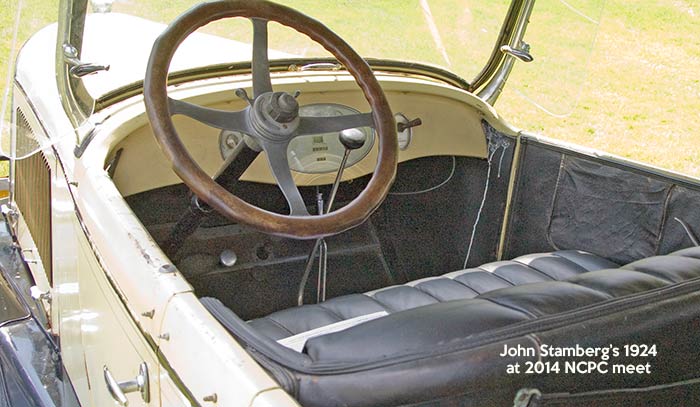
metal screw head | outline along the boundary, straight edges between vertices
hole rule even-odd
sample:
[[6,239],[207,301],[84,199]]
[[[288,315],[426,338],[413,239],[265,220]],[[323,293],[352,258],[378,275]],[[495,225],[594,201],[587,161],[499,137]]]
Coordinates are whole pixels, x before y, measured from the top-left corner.
[[175,266],[171,264],[164,264],[159,268],[159,272],[166,274],[169,273],[173,273],[177,270]]
[[227,249],[226,249],[221,252],[221,253],[219,258],[220,262],[223,266],[230,267],[234,266],[236,264],[237,260],[237,256],[235,252],[231,250]]
[[64,56],[68,57],[69,58],[77,58],[78,52],[76,48],[72,45],[67,43],[62,45],[62,49],[63,47]]
[[218,395],[215,393],[212,394],[204,397],[203,396],[203,401],[208,402],[216,403],[218,400]]

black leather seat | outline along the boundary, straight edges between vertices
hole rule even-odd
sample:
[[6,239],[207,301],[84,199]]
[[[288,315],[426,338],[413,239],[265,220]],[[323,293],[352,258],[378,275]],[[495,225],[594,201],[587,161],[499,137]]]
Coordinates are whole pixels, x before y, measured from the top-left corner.
[[[700,342],[696,340],[700,326],[700,248],[690,248],[667,255],[643,259],[621,267],[605,259],[580,251],[563,251],[531,255],[391,287],[368,293],[339,297],[317,305],[307,305],[274,313],[248,323],[250,327],[281,344],[292,337],[338,325],[345,329],[310,335],[302,341],[302,364],[295,365],[267,356],[263,359],[273,375],[305,405],[398,405],[434,402],[463,405],[512,405],[516,392],[522,388],[537,388],[543,392],[570,395],[580,392],[588,395],[583,405],[597,405],[587,392],[635,389],[631,394],[644,394],[642,390],[698,377],[697,366],[700,362]],[[658,345],[658,355],[650,359],[619,359],[609,362],[652,363],[654,375],[552,374],[546,375],[506,374],[506,365],[540,358],[505,358],[499,356],[504,346],[536,347],[543,343],[570,346],[602,347],[644,343]],[[202,299],[203,303],[221,323],[235,333],[233,313],[216,299]],[[608,391],[600,400],[615,400]],[[354,319],[361,323],[343,324]]]
[[306,305],[280,311],[259,319],[249,321],[250,325],[274,340],[278,340],[333,324],[342,321],[361,317],[367,315],[381,313],[389,314],[417,307],[448,301],[470,299],[497,289],[531,283],[560,280],[578,275],[582,273],[607,268],[618,268],[617,264],[594,255],[579,251],[559,251],[551,253],[533,254],[519,257],[510,261],[502,261],[485,264],[477,268],[451,272],[441,276],[416,280],[403,285],[392,286],[363,294],[350,295],[334,298],[320,304]]

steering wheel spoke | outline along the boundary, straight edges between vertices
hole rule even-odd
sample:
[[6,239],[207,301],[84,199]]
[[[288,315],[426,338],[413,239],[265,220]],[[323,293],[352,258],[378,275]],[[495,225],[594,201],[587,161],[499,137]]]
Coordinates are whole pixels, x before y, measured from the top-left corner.
[[288,143],[271,143],[267,142],[262,144],[267,156],[268,162],[273,175],[276,180],[279,187],[286,199],[290,209],[290,216],[309,216],[306,206],[296,185],[293,179],[287,158],[287,153]]
[[268,21],[264,19],[256,18],[252,18],[253,30],[252,63],[253,91],[254,99],[264,93],[271,92],[272,88],[269,70],[268,47],[268,31],[267,27]]
[[[216,211],[235,222],[246,224],[260,231],[280,236],[304,239],[313,239],[337,234],[356,226],[367,220],[387,195],[396,174],[398,147],[395,122],[386,96],[369,66],[345,41],[321,23],[291,8],[265,0],[211,0],[193,7],[167,27],[154,43],[149,60],[144,81],[144,102],[153,133],[163,152],[171,162],[174,170],[187,186]],[[168,68],[177,48],[191,32],[217,19],[243,17],[251,20],[253,26],[252,69],[253,101],[245,97],[251,106],[239,112],[222,111],[168,98]],[[367,126],[374,127],[377,135],[377,162],[372,176],[363,191],[339,210],[319,216],[310,216],[292,176],[287,159],[288,144],[295,136],[339,132],[343,130]],[[268,22],[275,22],[293,29],[307,36],[333,55],[352,75],[369,105],[371,113],[332,117],[299,117],[295,96],[285,92],[272,92],[268,46]],[[180,138],[171,117],[179,113],[216,128],[239,131],[248,135],[266,151],[271,170],[290,208],[290,215],[276,214],[246,202],[220,185],[198,165]]]
[[222,129],[242,132],[248,134],[252,133],[251,127],[248,120],[248,108],[238,111],[228,111],[204,107],[168,97],[170,116],[179,114],[187,116],[207,125],[217,128]]
[[358,113],[360,114],[338,116],[322,117],[316,117],[304,116],[300,117],[300,123],[297,131],[298,135],[309,135],[335,132],[339,132],[346,129],[364,127],[375,127],[372,115],[372,113]]

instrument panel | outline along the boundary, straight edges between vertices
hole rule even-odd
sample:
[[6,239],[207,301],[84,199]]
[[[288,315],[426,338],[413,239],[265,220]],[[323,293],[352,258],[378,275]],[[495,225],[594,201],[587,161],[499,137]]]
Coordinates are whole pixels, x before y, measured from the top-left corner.
[[[339,132],[297,136],[290,142],[287,152],[287,158],[291,170],[306,174],[316,174],[333,173],[338,171],[346,149],[339,140]],[[314,103],[300,106],[299,111],[300,116],[313,117],[329,117],[359,114],[359,111],[351,107],[340,104],[330,103]],[[351,167],[366,157],[372,149],[376,138],[374,129],[370,127],[357,128],[364,133],[366,141],[363,146],[350,152],[347,162],[345,167]],[[243,138],[243,134],[235,131],[223,130],[219,137],[219,143],[222,159],[226,159],[228,155]]]
[[[509,134],[516,134],[487,108],[482,101],[464,91],[413,78],[382,76],[382,85],[397,122],[406,124],[415,118],[421,118],[423,124],[404,132],[398,131],[399,163],[422,157],[448,155],[485,158],[488,153],[481,120],[487,119]],[[114,173],[113,180],[122,194],[127,196],[155,188],[182,182],[172,170],[171,164],[163,158],[150,127],[143,116],[132,117],[110,145],[106,160],[110,160],[121,150],[118,169]],[[328,185],[333,183],[344,151],[337,134],[322,134],[320,139],[313,136],[301,136],[287,151],[294,181],[299,186]],[[333,115],[367,111],[367,103],[350,78],[332,76],[311,81],[306,78],[292,78],[276,87],[289,92],[302,91],[298,99],[305,115],[315,114],[307,106],[321,105],[319,114]],[[185,146],[204,171],[213,175],[220,169],[224,159],[223,154],[234,148],[243,135],[226,133],[178,114],[172,118]],[[231,95],[231,89],[246,85],[225,83],[195,87],[191,89],[179,88],[183,99],[203,106],[224,110],[240,110],[245,108],[245,101]],[[365,149],[354,152],[343,176],[343,181],[349,181],[372,173],[375,167],[378,150],[377,134],[370,130]],[[265,153],[257,157],[240,179],[247,182],[274,184],[275,180],[270,171]]]
[[[346,148],[339,142],[338,132],[296,137],[290,142],[288,150],[288,161],[291,169],[300,173],[319,174],[338,171]],[[326,117],[350,115],[361,113],[355,109],[341,104],[322,103],[317,103],[300,106],[300,116],[317,117]],[[371,150],[375,140],[375,134],[374,129],[367,127],[357,128],[365,134],[366,141],[363,146],[350,152],[346,166],[349,167],[361,161]]]

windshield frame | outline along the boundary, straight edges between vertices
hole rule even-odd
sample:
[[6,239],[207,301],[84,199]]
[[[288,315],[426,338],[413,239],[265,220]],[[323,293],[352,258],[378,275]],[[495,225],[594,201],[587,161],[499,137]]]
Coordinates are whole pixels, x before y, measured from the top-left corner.
[[[88,10],[88,0],[60,0],[57,42],[56,47],[56,80],[63,107],[67,115],[76,129],[82,125],[91,114],[143,92],[143,81],[138,81],[115,89],[95,99],[88,93],[80,77],[71,73],[71,67],[92,65],[80,61],[86,17]],[[493,106],[515,63],[513,56],[503,51],[502,47],[510,45],[515,48],[521,44],[530,12],[536,0],[512,0],[502,24],[490,57],[476,77],[471,81],[467,81],[457,74],[435,66],[413,62],[382,59],[365,59],[373,70],[386,72],[419,75],[438,80],[463,90],[477,94]],[[174,84],[216,77],[248,74],[252,71],[250,62],[232,64],[205,65],[200,67],[169,73],[168,84]],[[326,66],[328,71],[343,71],[344,67],[337,67],[337,61],[331,58],[301,58],[270,60],[270,68],[272,72],[294,71],[294,67],[315,64]],[[488,98],[478,92],[488,92]],[[488,89],[498,89],[494,94]]]
[[63,108],[75,129],[79,128],[93,112],[94,100],[85,87],[81,78],[71,73],[71,68],[80,64],[80,57],[82,49],[85,21],[88,4],[88,0],[60,0],[57,32],[55,68],[57,86]]

